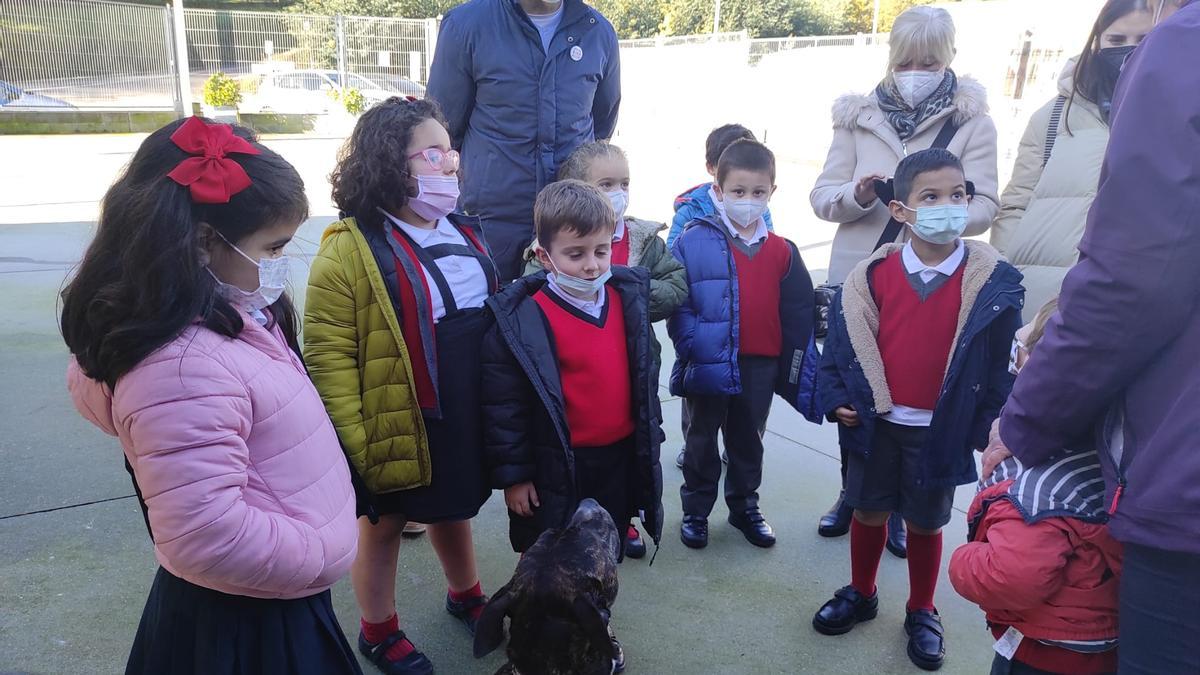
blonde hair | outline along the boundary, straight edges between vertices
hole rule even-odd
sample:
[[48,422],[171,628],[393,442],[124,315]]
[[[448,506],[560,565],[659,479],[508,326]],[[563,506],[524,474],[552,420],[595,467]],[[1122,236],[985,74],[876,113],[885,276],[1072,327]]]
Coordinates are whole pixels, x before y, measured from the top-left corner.
[[955,55],[955,28],[952,17],[945,9],[926,6],[917,6],[904,11],[895,19],[890,36],[890,49],[888,67],[888,72],[892,73],[902,64],[932,59],[944,66],[949,66]]
[[1044,335],[1046,326],[1049,320],[1058,309],[1058,296],[1054,296],[1040,308],[1032,323],[1032,329],[1026,341],[1026,350],[1031,353],[1034,348]]

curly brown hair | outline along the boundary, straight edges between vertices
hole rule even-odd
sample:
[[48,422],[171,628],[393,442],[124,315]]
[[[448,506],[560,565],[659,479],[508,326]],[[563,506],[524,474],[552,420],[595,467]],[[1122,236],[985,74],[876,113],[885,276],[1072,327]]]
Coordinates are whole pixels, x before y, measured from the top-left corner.
[[382,228],[383,217],[379,210],[394,212],[403,207],[409,197],[405,187],[410,177],[407,157],[413,129],[427,119],[435,119],[445,128],[447,123],[437,103],[428,99],[411,99],[392,97],[368,109],[359,119],[352,134],[340,151],[336,167],[329,177],[332,187],[332,199],[344,217],[353,216],[362,225],[373,228]]

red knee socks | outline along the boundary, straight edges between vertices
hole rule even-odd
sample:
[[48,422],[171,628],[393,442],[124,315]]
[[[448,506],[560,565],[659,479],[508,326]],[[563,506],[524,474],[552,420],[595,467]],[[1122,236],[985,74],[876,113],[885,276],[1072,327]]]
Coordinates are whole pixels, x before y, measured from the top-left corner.
[[[394,614],[382,623],[369,623],[364,619],[360,619],[361,628],[365,639],[368,643],[375,645],[385,640],[391,635],[399,630],[398,616]],[[396,662],[402,660],[416,649],[408,639],[397,641],[384,655],[388,661]]]
[[[475,586],[465,591],[458,592],[449,589],[449,596],[455,603],[460,603],[470,599],[484,596],[481,587],[481,583],[477,582]],[[469,610],[473,620],[478,620],[485,606],[481,605]]]
[[917,534],[910,529],[907,536],[908,566],[910,585],[910,595],[907,606],[909,611],[922,609],[934,611],[934,595],[937,583],[943,547],[943,537],[941,533],[930,535]]
[[860,593],[868,598],[876,593],[876,578],[882,554],[885,547],[887,536],[886,525],[875,527],[865,525],[856,518],[852,520],[850,532],[850,542],[852,577],[851,585]]

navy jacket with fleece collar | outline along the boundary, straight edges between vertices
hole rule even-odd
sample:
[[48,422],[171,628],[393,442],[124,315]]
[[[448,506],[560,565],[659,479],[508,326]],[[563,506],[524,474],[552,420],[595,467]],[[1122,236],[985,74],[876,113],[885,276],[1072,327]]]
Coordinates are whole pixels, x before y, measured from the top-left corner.
[[[742,389],[738,364],[740,311],[737,271],[727,229],[718,216],[708,216],[693,221],[675,243],[671,253],[686,267],[689,295],[668,321],[668,331],[675,345],[676,357],[670,380],[670,393],[676,396],[741,394]],[[783,336],[776,392],[810,421],[820,423],[823,417],[817,407],[816,376],[819,360],[814,333],[814,299],[811,278],[797,247],[788,240],[791,253],[791,268],[781,283],[780,314]]]
[[[954,343],[931,425],[919,478],[921,486],[936,487],[964,484],[978,479],[972,451],[986,447],[991,426],[1004,404],[1015,380],[1008,370],[1012,339],[1020,327],[1024,293],[1021,274],[986,243],[965,240],[966,254],[961,306]],[[837,295],[829,313],[829,328],[818,378],[818,398],[821,411],[833,421],[836,408],[849,405],[859,413],[860,425],[852,428],[839,424],[839,441],[846,450],[869,455],[878,417],[892,410],[893,404],[877,339],[880,315],[869,284],[870,270],[888,256],[899,253],[904,245],[889,243],[855,268]]]

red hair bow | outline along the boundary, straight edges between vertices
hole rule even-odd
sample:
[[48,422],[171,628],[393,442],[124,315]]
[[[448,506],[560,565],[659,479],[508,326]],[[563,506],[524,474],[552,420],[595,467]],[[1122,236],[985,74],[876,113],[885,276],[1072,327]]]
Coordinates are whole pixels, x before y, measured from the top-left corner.
[[193,202],[205,204],[227,204],[231,197],[250,186],[252,182],[242,166],[226,156],[231,153],[257,155],[261,152],[243,138],[234,134],[231,126],[227,124],[208,124],[197,117],[191,117],[171,135],[171,140],[180,148],[192,156],[182,161],[167,176],[174,181],[189,188]]

